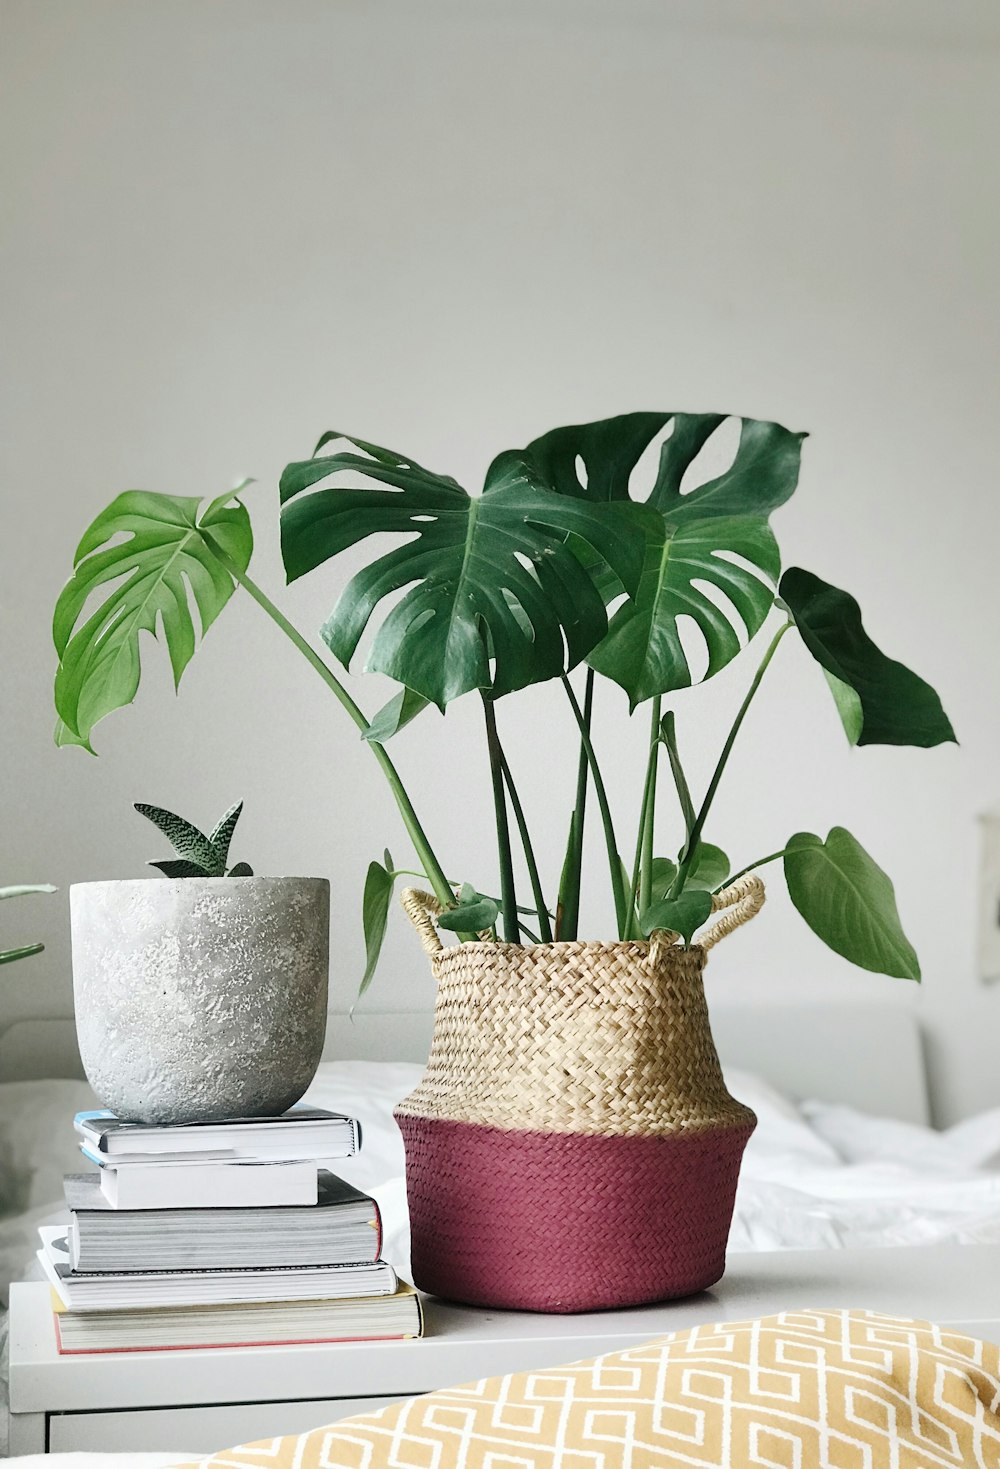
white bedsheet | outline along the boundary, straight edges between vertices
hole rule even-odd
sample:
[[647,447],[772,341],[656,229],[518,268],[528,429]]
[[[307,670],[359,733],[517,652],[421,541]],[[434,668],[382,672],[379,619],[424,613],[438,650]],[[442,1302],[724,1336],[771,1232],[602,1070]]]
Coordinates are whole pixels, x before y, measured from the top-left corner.
[[[754,1108],[760,1122],[745,1155],[730,1242],[730,1250],[816,1249],[1000,1240],[1000,1108],[941,1131],[865,1115],[848,1107],[816,1102],[795,1103],[757,1076],[731,1071],[726,1077],[732,1093]],[[37,1223],[59,1218],[60,1176],[81,1166],[71,1126],[73,1112],[95,1104],[85,1083],[62,1081],[0,1085],[0,1198],[21,1207],[0,1220],[0,1289],[21,1276],[33,1257]],[[409,1269],[402,1142],[391,1118],[392,1106],[415,1085],[422,1068],[408,1063],[339,1062],[322,1065],[306,1100],[360,1117],[364,1147],[358,1157],[337,1166],[345,1178],[376,1197],[384,1215],[384,1255],[405,1275]],[[11,1464],[58,1463],[61,1469],[148,1469],[171,1462],[171,1455],[62,1455],[40,1460],[13,1460]]]

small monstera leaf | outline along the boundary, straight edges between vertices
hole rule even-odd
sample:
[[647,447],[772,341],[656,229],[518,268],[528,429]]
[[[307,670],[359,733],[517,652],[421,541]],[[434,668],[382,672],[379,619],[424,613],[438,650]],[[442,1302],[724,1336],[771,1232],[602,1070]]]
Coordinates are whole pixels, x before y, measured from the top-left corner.
[[[722,669],[761,627],[772,605],[781,560],[767,517],[795,492],[803,436],[774,423],[742,418],[739,445],[732,465],[722,475],[687,492],[680,491],[685,472],[726,418],[722,414],[638,413],[552,431],[520,450],[528,474],[539,485],[576,499],[609,505],[629,501],[631,472],[656,435],[672,422],[672,433],[663,443],[655,482],[646,502],[644,567],[638,589],[613,616],[607,635],[587,659],[593,668],[618,682],[628,693],[632,707],[656,695],[690,685],[694,676],[678,633],[677,619],[690,616],[705,639],[708,677]],[[601,578],[608,601],[622,589]],[[730,604],[731,615],[718,606],[720,597]]]
[[640,928],[647,937],[657,931],[675,932],[681,935],[687,944],[691,943],[694,933],[712,914],[712,894],[706,890],[688,889],[676,899],[663,899],[653,903],[640,914]]
[[[236,490],[211,501],[203,511],[199,499],[129,490],[116,498],[92,523],[76,550],[74,574],[61,593],[54,612],[53,637],[60,660],[55,683],[58,745],[75,744],[92,751],[91,732],[101,718],[134,700],[141,675],[140,632],[148,632],[166,641],[176,686],[195,650],[197,638],[192,602],[196,607],[202,637],[224,607],[236,586],[227,562],[245,572],[254,546],[249,516],[242,503],[232,503]],[[84,619],[85,610],[94,595],[104,593],[94,612]]]
[[824,842],[816,833],[796,833],[786,845],[784,859],[785,876],[791,901],[809,926],[832,950],[862,968],[894,977],[920,980],[919,960],[900,923],[892,881],[851,833],[842,827],[834,827]]
[[809,572],[797,567],[788,569],[782,577],[779,590],[809,651],[823,668],[850,744],[906,745],[928,748],[957,738],[935,690],[905,665],[886,656],[869,637],[863,626],[860,609],[854,598]]
[[[348,667],[368,623],[383,598],[404,594],[379,625],[365,667],[384,673],[441,708],[462,694],[477,688],[497,696],[558,675],[580,662],[607,632],[605,605],[592,577],[566,542],[572,535],[631,592],[638,584],[644,553],[642,530],[628,506],[611,509],[572,501],[536,483],[517,456],[503,456],[491,466],[482,495],[474,498],[455,482],[391,451],[339,433],[325,434],[313,459],[288,465],[281,479],[281,533],[283,558],[289,581],[301,576],[373,533],[405,536],[406,540],[359,571],[346,586],[321,634],[335,655]],[[345,471],[359,473],[379,486],[359,489],[328,483]],[[325,455],[319,451],[334,441],[350,446]]]

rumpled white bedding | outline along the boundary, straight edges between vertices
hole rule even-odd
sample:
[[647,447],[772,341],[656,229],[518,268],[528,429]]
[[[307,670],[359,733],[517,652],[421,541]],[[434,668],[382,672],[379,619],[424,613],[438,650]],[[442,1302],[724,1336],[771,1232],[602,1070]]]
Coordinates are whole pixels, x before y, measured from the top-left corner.
[[[759,1123],[745,1154],[730,1244],[732,1251],[839,1248],[1000,1241],[1000,1107],[940,1132],[817,1101],[794,1102],[759,1077],[731,1070],[726,1077],[731,1091],[756,1111]],[[70,1122],[74,1112],[97,1104],[86,1084],[69,1080],[0,1084],[0,1291],[5,1301],[8,1281],[22,1277],[33,1260],[38,1223],[59,1220],[62,1174],[83,1167]],[[384,1217],[384,1255],[405,1275],[409,1267],[402,1143],[391,1117],[392,1106],[416,1084],[422,1069],[410,1063],[345,1062],[323,1064],[305,1100],[360,1117],[364,1147],[358,1157],[336,1165],[346,1179],[377,1198]],[[185,1455],[175,1455],[65,1455],[9,1461],[20,1466],[58,1463],[61,1469],[151,1469]]]

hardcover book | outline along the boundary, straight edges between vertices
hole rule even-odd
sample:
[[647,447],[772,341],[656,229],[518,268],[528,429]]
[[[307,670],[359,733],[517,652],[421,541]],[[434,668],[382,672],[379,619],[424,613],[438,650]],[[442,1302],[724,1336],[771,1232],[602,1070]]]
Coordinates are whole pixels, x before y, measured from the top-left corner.
[[395,1293],[399,1282],[391,1266],[382,1260],[367,1264],[298,1266],[255,1269],[243,1268],[105,1273],[88,1273],[73,1271],[65,1228],[42,1226],[39,1231],[43,1246],[36,1255],[46,1276],[69,1310],[98,1312],[171,1306],[189,1306],[338,1299]]
[[299,1104],[280,1116],[163,1126],[123,1122],[106,1110],[80,1112],[73,1121],[76,1129],[95,1152],[111,1161],[152,1161],[169,1158],[187,1160],[193,1154],[216,1159],[331,1159],[352,1156],[361,1145],[358,1120],[321,1109]]
[[381,1222],[377,1203],[330,1172],[321,1171],[318,1202],[305,1206],[254,1208],[179,1208],[132,1210],[115,1209],[105,1199],[97,1172],[66,1176],[63,1192],[71,1215],[68,1237],[71,1267],[78,1272],[127,1272],[337,1265],[376,1262],[381,1248]]

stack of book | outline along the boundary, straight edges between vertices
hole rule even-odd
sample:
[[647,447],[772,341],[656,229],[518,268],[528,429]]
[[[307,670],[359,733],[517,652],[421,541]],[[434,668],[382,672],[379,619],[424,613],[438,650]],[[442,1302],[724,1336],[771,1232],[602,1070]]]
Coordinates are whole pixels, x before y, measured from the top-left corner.
[[63,1353],[273,1345],[414,1337],[423,1334],[419,1297],[380,1257],[381,1221],[377,1203],[320,1165],[355,1154],[361,1142],[356,1120],[301,1104],[279,1117],[172,1126],[122,1123],[109,1112],[83,1112],[74,1119],[82,1152],[100,1171],[65,1176],[64,1189],[71,1220],[68,1228],[42,1227],[39,1260],[52,1286],[58,1348]]

